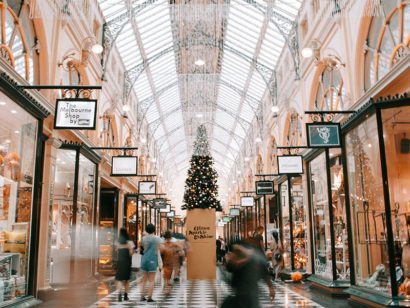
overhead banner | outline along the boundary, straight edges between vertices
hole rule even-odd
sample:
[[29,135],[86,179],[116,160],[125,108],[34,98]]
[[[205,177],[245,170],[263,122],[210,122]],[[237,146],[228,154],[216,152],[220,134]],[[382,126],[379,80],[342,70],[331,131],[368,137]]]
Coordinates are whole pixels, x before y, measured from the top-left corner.
[[89,130],[95,130],[96,120],[97,104],[97,100],[81,99],[57,99],[56,104],[54,122],[54,129]]
[[240,209],[238,208],[231,208],[230,211],[230,216],[232,217],[239,216],[240,214]]
[[255,182],[256,186],[256,194],[259,195],[273,195],[274,193],[274,182],[272,181],[257,181]]
[[315,148],[330,148],[341,147],[341,129],[339,123],[307,123],[306,126],[308,147]]
[[277,157],[278,161],[278,173],[282,175],[285,174],[303,174],[303,165],[302,156],[296,155],[286,155],[284,156],[279,156]]
[[252,197],[241,197],[241,206],[244,207],[253,207],[254,205],[254,198]]
[[148,195],[155,195],[156,193],[156,181],[140,181],[138,184],[139,190],[139,194]]
[[112,159],[112,163],[111,176],[137,176],[138,158],[139,157],[133,156],[113,156]]

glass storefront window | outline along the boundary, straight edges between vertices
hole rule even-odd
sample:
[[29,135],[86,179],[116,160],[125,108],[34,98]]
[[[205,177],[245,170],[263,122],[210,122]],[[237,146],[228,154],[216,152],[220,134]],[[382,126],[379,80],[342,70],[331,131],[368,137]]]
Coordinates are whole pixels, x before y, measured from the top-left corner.
[[295,270],[305,271],[308,257],[307,256],[306,246],[307,240],[307,227],[305,214],[306,214],[304,207],[303,200],[303,192],[302,177],[293,177],[290,179],[291,185],[291,199],[292,217],[293,241],[294,257],[293,255],[294,262],[294,266]]
[[80,153],[79,162],[78,182],[77,211],[77,215],[75,223],[75,248],[74,255],[76,259],[75,266],[75,280],[85,281],[93,275],[93,263],[95,247],[94,224],[94,200],[95,202],[94,192],[96,165]]
[[[72,281],[83,281],[89,279],[93,273],[93,263],[95,247],[94,226],[94,199],[96,165],[81,154],[79,156],[79,168],[77,184],[75,180],[75,173],[76,155],[77,151],[73,150],[59,149],[56,156],[56,164],[54,180],[54,189],[53,196],[49,196],[52,200],[52,225],[50,263],[50,282],[52,285],[61,284],[66,284]],[[76,183],[78,188],[77,195],[77,209],[75,217],[73,216],[74,206],[74,193]],[[70,262],[73,257],[76,262]]]
[[291,246],[290,225],[289,204],[289,200],[288,187],[287,182],[280,185],[281,206],[282,222],[282,234],[283,246],[284,254],[283,252],[284,264],[284,268],[290,271],[291,267]]
[[37,137],[37,120],[17,105],[1,92],[0,94],[0,117],[1,121],[0,130],[0,304],[11,301],[19,297],[27,295],[27,280],[29,271],[30,237],[33,196],[34,169],[35,165]]
[[389,188],[390,201],[390,205],[392,213],[392,222],[395,252],[394,250],[397,281],[399,286],[403,282],[404,276],[410,273],[404,273],[405,269],[401,268],[402,262],[402,251],[403,245],[410,242],[410,121],[410,106],[387,109],[382,110],[383,131]]
[[314,258],[315,274],[327,279],[333,279],[332,270],[332,261],[331,242],[328,197],[328,189],[326,163],[326,153],[322,152],[320,155],[310,162],[311,192],[311,196],[313,215],[313,226],[314,248]]
[[383,197],[383,184],[381,170],[380,156],[378,134],[376,116],[372,115],[361,124],[347,133],[345,142],[346,146],[347,172],[349,180],[349,195],[351,211],[352,245],[354,250],[355,270],[356,281],[357,285],[381,292],[390,293],[391,289],[386,229],[385,206]]
[[343,167],[341,159],[341,148],[329,149],[330,176],[331,184],[333,217],[334,239],[335,246],[336,272],[337,276],[336,279],[341,280],[350,280],[350,268],[349,259],[348,240],[346,218],[345,197]]
[[138,223],[137,210],[137,197],[135,196],[126,196],[126,218],[125,216],[126,221],[125,225],[131,241],[132,240],[135,244],[136,240],[136,224]]

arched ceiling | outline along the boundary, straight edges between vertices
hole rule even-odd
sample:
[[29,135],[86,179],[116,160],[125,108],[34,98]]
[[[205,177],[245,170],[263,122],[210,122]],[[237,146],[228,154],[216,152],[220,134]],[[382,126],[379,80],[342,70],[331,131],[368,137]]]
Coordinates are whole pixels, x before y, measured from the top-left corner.
[[[173,165],[178,172],[185,172],[188,167],[197,125],[206,123],[212,151],[219,173],[228,174],[237,159],[253,120],[260,110],[261,101],[274,95],[275,66],[285,45],[289,47],[294,58],[296,74],[298,69],[295,44],[297,30],[294,21],[303,0],[273,0],[266,2],[262,0],[202,1],[181,3],[177,1],[153,0],[98,0],[106,21],[104,26],[105,48],[117,48],[127,71],[125,75],[124,96],[125,103],[133,90],[138,101],[138,112],[149,124],[151,132],[167,165]],[[198,66],[197,60],[201,60],[205,63]]]

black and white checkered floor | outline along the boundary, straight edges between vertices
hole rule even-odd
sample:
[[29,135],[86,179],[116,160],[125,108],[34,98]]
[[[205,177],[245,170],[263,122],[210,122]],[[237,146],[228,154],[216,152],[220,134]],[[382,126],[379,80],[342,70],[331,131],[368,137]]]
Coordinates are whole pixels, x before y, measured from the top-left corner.
[[[230,286],[221,279],[210,281],[203,280],[197,281],[188,281],[184,279],[180,282],[174,284],[171,294],[167,296],[163,293],[163,289],[161,285],[161,279],[157,273],[153,299],[157,302],[153,303],[140,302],[140,290],[139,283],[131,285],[129,296],[130,300],[126,302],[118,302],[117,298],[118,292],[113,292],[92,305],[91,307],[137,307],[141,306],[152,307],[174,307],[211,308],[220,307],[225,297],[231,293]],[[261,307],[322,307],[322,306],[292,291],[281,283],[275,283],[276,291],[275,301],[270,302],[266,285],[260,285],[260,301]]]

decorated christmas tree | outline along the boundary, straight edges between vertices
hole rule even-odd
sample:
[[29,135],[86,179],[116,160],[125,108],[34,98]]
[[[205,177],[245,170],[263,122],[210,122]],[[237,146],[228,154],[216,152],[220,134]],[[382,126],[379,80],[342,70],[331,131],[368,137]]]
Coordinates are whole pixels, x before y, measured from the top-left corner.
[[214,208],[218,211],[222,210],[220,202],[218,198],[217,172],[213,169],[213,159],[210,154],[207,133],[205,126],[202,125],[197,128],[197,138],[194,144],[194,152],[190,161],[191,165],[190,169],[188,170],[188,174],[185,185],[184,204],[182,205],[182,209],[187,210],[198,208],[209,209]]

